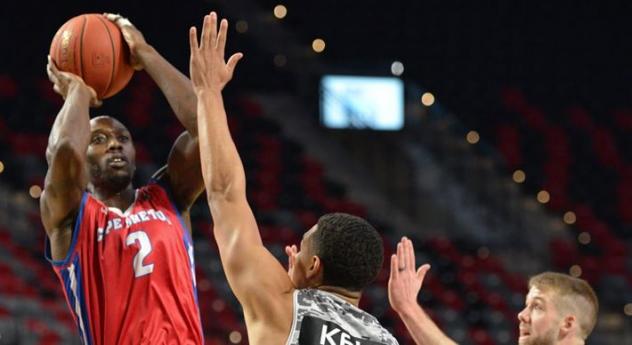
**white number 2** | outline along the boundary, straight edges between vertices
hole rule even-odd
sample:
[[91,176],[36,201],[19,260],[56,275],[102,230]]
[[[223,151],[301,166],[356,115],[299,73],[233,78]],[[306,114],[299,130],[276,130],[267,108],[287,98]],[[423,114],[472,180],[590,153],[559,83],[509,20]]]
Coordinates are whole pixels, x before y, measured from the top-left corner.
[[154,264],[144,265],[143,262],[146,257],[150,254],[152,250],[152,246],[148,236],[144,231],[138,231],[128,234],[126,240],[126,245],[129,246],[137,242],[140,247],[139,251],[134,258],[133,263],[135,275],[136,278],[146,275],[153,272]]

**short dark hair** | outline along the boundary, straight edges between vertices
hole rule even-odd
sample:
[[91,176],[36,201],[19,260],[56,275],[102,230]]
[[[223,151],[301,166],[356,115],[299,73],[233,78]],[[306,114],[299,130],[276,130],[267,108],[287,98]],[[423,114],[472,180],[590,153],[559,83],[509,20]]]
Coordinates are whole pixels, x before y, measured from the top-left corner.
[[365,220],[359,217],[343,213],[330,213],[320,217],[317,224],[317,229],[313,236],[313,248],[315,253],[321,260],[323,267],[323,284],[344,288],[353,291],[360,291],[375,280],[383,264],[384,254],[382,239],[376,229]]

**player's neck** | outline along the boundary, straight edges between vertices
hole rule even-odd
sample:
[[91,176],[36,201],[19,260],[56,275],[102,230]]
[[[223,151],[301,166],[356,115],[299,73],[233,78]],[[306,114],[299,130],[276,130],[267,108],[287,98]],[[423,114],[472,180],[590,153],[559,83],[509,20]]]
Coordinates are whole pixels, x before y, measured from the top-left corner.
[[566,338],[556,343],[556,345],[585,345],[585,341],[584,340],[577,337],[568,337],[570,338]]
[[135,198],[135,192],[130,183],[125,189],[116,192],[107,189],[94,187],[92,191],[93,195],[99,200],[103,202],[106,206],[118,208],[119,210],[124,211],[128,209],[130,205],[134,202]]
[[359,302],[361,297],[361,292],[354,291],[350,291],[346,289],[338,287],[330,286],[318,286],[317,289],[331,293],[341,298],[351,304],[355,306],[359,306]]

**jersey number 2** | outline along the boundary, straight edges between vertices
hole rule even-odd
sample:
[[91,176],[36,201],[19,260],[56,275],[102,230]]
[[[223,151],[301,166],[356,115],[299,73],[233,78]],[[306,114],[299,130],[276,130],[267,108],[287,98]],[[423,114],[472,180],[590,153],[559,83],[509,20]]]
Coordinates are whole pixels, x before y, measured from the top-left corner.
[[143,264],[144,259],[150,254],[152,250],[152,246],[148,236],[144,231],[137,231],[129,234],[126,239],[126,245],[129,246],[137,242],[140,247],[139,252],[135,256],[133,262],[133,266],[136,278],[149,274],[153,271],[154,267],[154,263],[146,265]]

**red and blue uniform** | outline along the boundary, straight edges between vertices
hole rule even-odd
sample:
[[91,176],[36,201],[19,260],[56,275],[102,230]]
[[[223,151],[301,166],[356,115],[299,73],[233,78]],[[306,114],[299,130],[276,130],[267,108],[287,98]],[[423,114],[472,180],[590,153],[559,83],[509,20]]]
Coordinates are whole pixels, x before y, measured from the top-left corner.
[[135,201],[124,213],[117,209],[108,207],[88,193],[84,193],[74,227],[71,245],[67,255],[63,260],[56,261],[51,259],[48,242],[46,254],[63,286],[66,299],[75,319],[83,344],[203,344],[203,338],[198,304],[194,269],[193,248],[190,235],[177,209],[169,196],[167,188],[156,182],[152,182],[136,191]]

